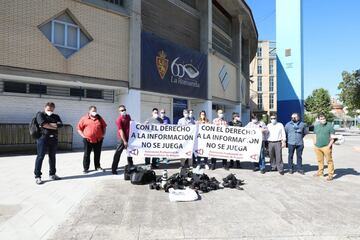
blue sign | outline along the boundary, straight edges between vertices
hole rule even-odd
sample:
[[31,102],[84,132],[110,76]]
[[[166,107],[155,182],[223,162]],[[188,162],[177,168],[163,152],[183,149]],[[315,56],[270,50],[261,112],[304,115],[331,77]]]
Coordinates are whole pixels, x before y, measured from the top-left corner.
[[142,32],[141,67],[141,89],[151,91],[182,96],[206,99],[207,97],[207,56],[196,51],[175,44],[167,40],[158,37],[152,33]]

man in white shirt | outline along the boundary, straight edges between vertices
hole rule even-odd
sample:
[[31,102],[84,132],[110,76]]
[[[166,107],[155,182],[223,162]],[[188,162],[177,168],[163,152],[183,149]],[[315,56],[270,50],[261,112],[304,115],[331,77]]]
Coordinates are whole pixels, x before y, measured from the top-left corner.
[[[194,112],[192,110],[184,109],[183,112],[183,118],[179,119],[177,124],[180,125],[184,126],[187,125],[193,125],[195,124],[195,120],[192,115],[190,116],[189,112],[191,111],[191,114]],[[184,167],[187,165],[186,162],[192,168],[194,165],[194,161],[196,164],[196,160],[194,154],[193,154],[191,159],[182,159],[181,162],[181,166]]]
[[269,151],[271,167],[271,171],[276,171],[276,170],[282,175],[284,175],[282,156],[282,150],[286,145],[285,146],[286,140],[286,136],[285,129],[282,123],[277,122],[277,120],[276,115],[271,115],[270,119],[271,121],[272,122],[267,125],[269,133],[268,137]]

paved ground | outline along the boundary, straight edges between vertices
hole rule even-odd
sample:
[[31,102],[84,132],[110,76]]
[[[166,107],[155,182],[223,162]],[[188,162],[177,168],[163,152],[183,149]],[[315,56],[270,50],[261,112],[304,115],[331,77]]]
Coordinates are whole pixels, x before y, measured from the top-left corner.
[[[311,177],[317,168],[314,154],[307,140],[304,156],[304,161],[307,172],[305,176],[297,174],[281,176],[275,172],[265,174],[255,173],[249,169],[231,170],[247,183],[244,191],[225,189],[203,194],[200,201],[185,203],[170,203],[166,193],[150,190],[145,186],[135,186],[123,180],[123,175],[113,176],[108,171],[104,173],[93,172],[87,175],[82,175],[82,152],[58,154],[58,174],[64,178],[60,181],[46,183],[40,186],[35,185],[32,173],[34,162],[34,156],[14,156],[0,157],[0,239],[124,239],[128,240],[135,239],[360,239],[360,136],[348,136],[345,144],[334,148],[336,174],[334,182],[326,182],[324,178]],[[102,157],[102,167],[110,167],[113,151],[104,151]],[[226,176],[229,172],[222,169],[206,173],[219,179]],[[48,164],[44,161],[43,174],[48,172]]]

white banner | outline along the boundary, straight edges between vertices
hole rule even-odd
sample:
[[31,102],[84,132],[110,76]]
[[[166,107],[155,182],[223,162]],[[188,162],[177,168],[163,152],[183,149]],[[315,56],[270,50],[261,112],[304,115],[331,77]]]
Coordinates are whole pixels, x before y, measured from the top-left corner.
[[225,126],[220,126],[208,124],[198,125],[197,140],[195,144],[194,151],[195,155],[213,158],[224,159],[229,159],[245,161],[257,161],[260,153],[262,142],[262,134],[260,129]]
[[169,159],[186,158],[191,158],[192,156],[196,133],[197,125],[192,125],[182,126],[176,125],[148,124],[143,124],[132,121],[130,124],[130,131],[127,152],[128,150],[128,156],[151,157],[164,157]]

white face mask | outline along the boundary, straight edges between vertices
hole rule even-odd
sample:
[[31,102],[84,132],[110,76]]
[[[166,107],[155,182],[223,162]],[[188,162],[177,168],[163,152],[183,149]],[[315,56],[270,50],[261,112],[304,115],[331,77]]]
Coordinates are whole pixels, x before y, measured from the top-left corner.
[[190,118],[193,117],[193,113],[189,113],[189,116]]
[[153,113],[153,118],[156,118],[154,119],[158,118],[158,113]]
[[222,119],[224,116],[224,114],[223,113],[219,113],[218,116],[218,117]]
[[318,121],[322,124],[325,124],[326,122],[326,120],[320,120]]
[[90,112],[90,115],[94,117],[97,115],[97,112]]
[[187,113],[185,113],[183,114],[185,118],[188,118],[189,116],[189,114]]
[[163,118],[164,118],[165,114],[164,113],[160,113],[160,117]]
[[275,119],[271,119],[271,123],[275,125],[277,122],[277,120]]
[[53,112],[49,111],[45,111],[45,113],[49,116],[50,116],[54,113]]
[[123,116],[127,115],[126,114],[126,111],[124,111],[119,113]]
[[256,123],[258,122],[258,119],[252,119],[251,122],[255,124]]

